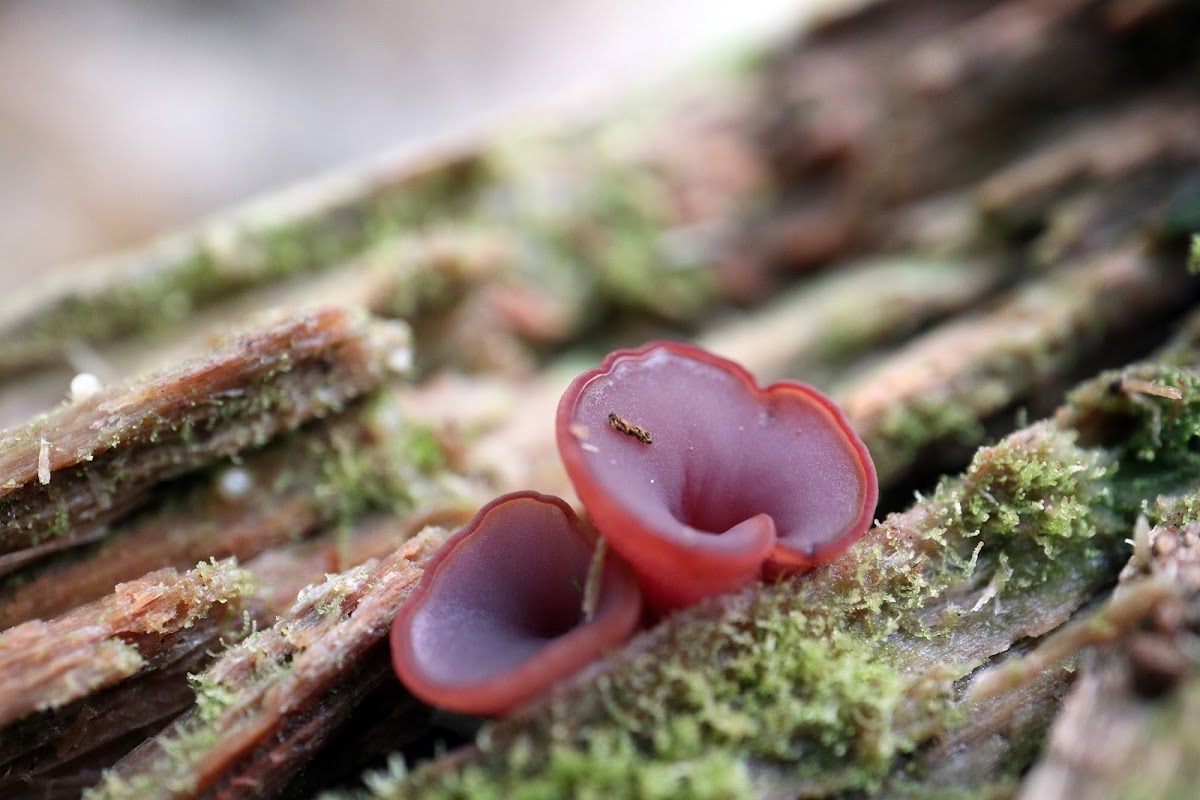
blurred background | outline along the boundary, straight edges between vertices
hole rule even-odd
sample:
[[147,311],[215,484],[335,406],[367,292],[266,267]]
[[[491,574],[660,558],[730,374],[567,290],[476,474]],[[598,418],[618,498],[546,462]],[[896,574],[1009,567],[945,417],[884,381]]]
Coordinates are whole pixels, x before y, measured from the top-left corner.
[[537,114],[586,113],[589,107],[706,58],[713,59],[791,31],[812,3],[805,0],[562,0],[345,0],[336,4],[302,0],[284,4],[222,0],[146,3],[112,0],[67,5],[14,0],[0,5],[0,271],[25,280],[98,253],[129,246],[255,194],[386,151],[419,148],[444,137],[467,135]]

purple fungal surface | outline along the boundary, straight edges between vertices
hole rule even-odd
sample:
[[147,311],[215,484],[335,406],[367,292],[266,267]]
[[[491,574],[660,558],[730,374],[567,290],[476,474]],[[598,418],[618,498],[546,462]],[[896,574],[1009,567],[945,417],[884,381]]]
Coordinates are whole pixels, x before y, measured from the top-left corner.
[[502,496],[484,506],[466,527],[453,536],[433,559],[412,598],[400,609],[391,632],[393,662],[398,675],[415,696],[433,705],[463,713],[498,714],[514,709],[624,641],[632,633],[641,615],[641,595],[629,567],[612,554],[604,560],[594,613],[585,617],[583,599],[596,544],[595,532],[561,499],[532,492],[520,492]]
[[688,344],[664,342],[610,354],[598,368],[578,376],[565,393],[557,411],[557,440],[566,469],[595,526],[636,571],[649,605],[660,611],[682,607],[712,595],[735,589],[760,577],[768,564],[775,571],[793,571],[835,557],[860,537],[871,524],[878,493],[876,473],[866,447],[831,400],[805,384],[784,381],[761,389],[741,366]]

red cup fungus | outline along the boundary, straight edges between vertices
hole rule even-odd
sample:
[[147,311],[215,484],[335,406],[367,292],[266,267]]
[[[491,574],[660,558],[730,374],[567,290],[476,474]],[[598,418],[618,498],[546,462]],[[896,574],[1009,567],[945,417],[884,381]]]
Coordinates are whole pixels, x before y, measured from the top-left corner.
[[735,363],[684,343],[663,342],[610,354],[599,367],[576,377],[559,402],[556,425],[558,447],[568,474],[595,527],[636,572],[648,604],[658,612],[678,608],[757,580],[769,565],[772,572],[790,572],[832,558],[854,543],[870,527],[878,495],[877,476],[867,448],[832,401],[808,385],[784,381],[761,389],[747,371]]
[[417,698],[436,706],[465,714],[502,714],[522,704],[629,638],[641,615],[641,594],[633,575],[622,561],[610,553],[594,576],[599,588],[591,615],[584,613],[584,598],[597,541],[593,530],[561,499],[527,491],[508,494],[489,503],[434,556],[413,596],[401,608],[393,624],[391,640],[393,663],[398,676]]

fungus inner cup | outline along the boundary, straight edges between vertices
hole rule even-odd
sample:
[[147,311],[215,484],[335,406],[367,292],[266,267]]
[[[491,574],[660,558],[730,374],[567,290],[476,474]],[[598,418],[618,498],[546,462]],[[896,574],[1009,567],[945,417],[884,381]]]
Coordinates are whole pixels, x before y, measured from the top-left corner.
[[640,617],[641,595],[631,571],[615,554],[608,553],[601,572],[597,606],[590,619],[583,618],[583,594],[595,548],[595,532],[561,499],[532,492],[520,492],[500,497],[483,507],[469,524],[449,540],[431,562],[413,597],[400,609],[392,628],[392,657],[397,674],[415,696],[437,707],[470,714],[502,714],[520,705],[624,641],[632,633]]
[[660,611],[689,605],[702,598],[734,589],[759,577],[768,562],[788,572],[834,557],[859,538],[871,524],[878,493],[876,474],[867,449],[833,402],[808,385],[785,381],[761,389],[741,366],[690,345],[667,342],[611,354],[598,368],[578,376],[561,399],[557,417],[557,440],[565,467],[594,524],[638,574],[648,604]]

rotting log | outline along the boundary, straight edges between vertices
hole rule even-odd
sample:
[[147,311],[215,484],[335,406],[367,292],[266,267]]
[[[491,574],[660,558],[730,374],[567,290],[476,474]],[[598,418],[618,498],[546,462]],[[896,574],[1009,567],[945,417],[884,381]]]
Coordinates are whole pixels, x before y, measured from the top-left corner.
[[302,591],[294,606],[271,627],[251,634],[194,679],[198,705],[168,728],[117,763],[85,797],[95,800],[103,798],[210,797],[254,797],[281,790],[328,739],[363,697],[385,677],[378,665],[392,617],[422,574],[422,565],[448,535],[444,528],[429,528],[373,567],[363,566],[338,575]]
[[52,282],[35,282],[4,307],[0,319],[0,373],[4,375],[64,359],[71,347],[93,347],[111,339],[144,335],[184,320],[201,308],[257,286],[280,282],[291,276],[334,266],[382,235],[405,226],[417,227],[432,207],[455,203],[478,178],[475,160],[465,145],[450,146],[422,161],[391,154],[364,168],[349,170],[293,187],[121,256],[67,271]]
[[388,374],[410,362],[408,331],[401,323],[377,323],[358,313],[329,309],[290,319],[232,340],[209,355],[126,389],[109,389],[60,407],[20,428],[0,434],[0,572],[7,572],[33,559],[101,536],[109,522],[140,504],[152,486],[267,440],[308,420],[337,412],[348,402],[379,386]]
[[[759,134],[780,189],[778,202],[746,234],[747,255],[738,262],[763,271],[779,263],[810,265],[896,236],[888,230],[894,210],[920,198],[971,186],[1069,122],[1169,85],[1190,97],[1197,65],[1189,34],[1200,22],[1196,6],[1184,0],[1139,4],[1113,0],[1066,0],[1049,4],[1034,0],[897,0],[869,4],[863,12],[838,20],[780,53],[762,88]],[[1113,149],[1122,147],[1119,136],[1106,140]]]
[[[0,633],[0,720],[4,724],[0,745],[0,791],[8,798],[25,794],[68,796],[84,787],[77,778],[90,776],[139,742],[128,738],[167,722],[192,702],[185,674],[203,666],[222,642],[234,642],[247,631],[245,615],[254,609],[251,575],[230,561],[202,563],[182,574],[173,569],[161,569],[116,587],[114,593],[48,621],[32,620]],[[74,764],[98,752],[104,753],[91,772]]]
[[1199,780],[1194,761],[1187,757],[1195,725],[1198,653],[1194,644],[1200,592],[1200,526],[1192,515],[1158,507],[1154,516],[1175,520],[1151,527],[1144,518],[1135,534],[1133,553],[1114,594],[1104,605],[1055,634],[1024,657],[980,675],[971,689],[972,695],[991,696],[1036,681],[1062,663],[1073,664],[1079,675],[1051,729],[1043,755],[1021,788],[1020,798],[1114,798],[1189,796]]
[[902,340],[924,327],[975,306],[991,296],[1007,279],[1006,271],[1000,264],[983,260],[940,260],[910,257],[879,258],[860,264],[849,264],[795,288],[748,313],[744,311],[731,320],[720,320],[697,338],[700,345],[743,365],[764,382],[790,376],[803,376],[807,382],[827,386],[856,359],[883,345]]
[[183,576],[171,569],[154,572],[141,579],[121,585],[108,598],[79,608],[49,622],[34,620],[0,633],[0,674],[4,674],[3,691],[0,695],[0,724],[10,723],[37,711],[56,709],[93,691],[133,675],[169,647],[169,638],[203,618],[216,606],[235,601],[247,593],[246,574],[235,569],[231,561],[199,566]]
[[718,299],[706,265],[736,229],[743,208],[759,199],[765,182],[761,159],[750,138],[745,81],[728,76],[712,80],[688,102],[677,100],[665,112],[646,110],[569,135],[511,136],[496,142],[448,147],[422,161],[391,156],[283,191],[122,256],[78,267],[52,283],[35,284],[0,311],[0,380],[27,378],[32,371],[66,363],[78,372],[82,365],[141,351],[147,338],[169,350],[180,329],[223,314],[222,306],[296,305],[297,299],[329,293],[387,316],[440,318],[447,346],[429,349],[429,355],[492,370],[529,362],[521,344],[562,343],[614,308],[632,309],[668,320],[693,322]]
[[[381,552],[358,539],[375,540],[374,534],[360,532],[356,523],[371,510],[399,519],[427,520],[431,509],[451,508],[485,492],[483,484],[460,481],[446,486],[443,461],[446,456],[431,429],[402,419],[387,397],[378,396],[356,404],[339,414],[284,435],[264,448],[240,451],[233,462],[224,459],[168,492],[166,497],[111,525],[101,541],[60,554],[51,562],[32,565],[0,581],[0,630],[29,619],[55,615],[110,592],[116,584],[166,566],[184,568],[202,559],[234,557],[245,563],[266,551],[286,551],[289,545],[317,533],[327,551],[324,569],[293,569],[293,581],[279,576],[262,590],[277,595],[283,585],[292,587],[291,596],[316,576],[342,570]],[[392,550],[403,540],[392,535]]]
[[988,310],[964,314],[912,340],[889,359],[850,378],[834,392],[872,453],[884,484],[911,467],[923,448],[946,442],[974,447],[984,439],[986,419],[1021,403],[1030,404],[1035,389],[1063,381],[1079,365],[1095,358],[1117,340],[1154,327],[1156,321],[1185,309],[1196,290],[1195,282],[1180,268],[1177,257],[1157,255],[1137,244],[1112,250],[1042,279],[1023,283]]

